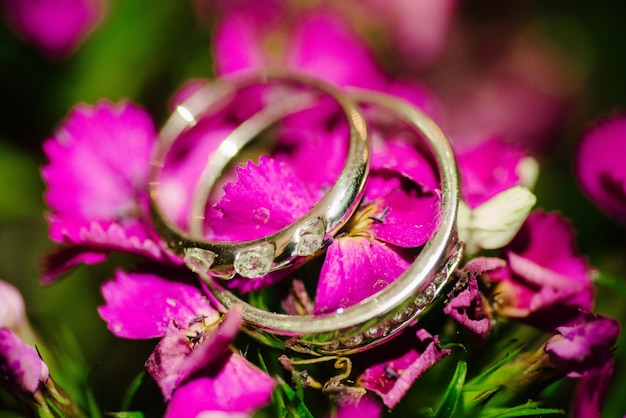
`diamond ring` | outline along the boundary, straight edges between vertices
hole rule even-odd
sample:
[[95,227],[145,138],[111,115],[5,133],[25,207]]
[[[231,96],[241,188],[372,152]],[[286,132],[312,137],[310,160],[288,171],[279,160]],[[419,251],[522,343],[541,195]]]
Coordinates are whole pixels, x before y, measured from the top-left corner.
[[440,183],[441,209],[438,227],[406,271],[380,291],[356,304],[324,314],[294,315],[272,312],[253,306],[234,294],[223,285],[206,274],[200,274],[216,304],[224,312],[237,305],[242,309],[245,329],[250,334],[265,343],[282,348],[286,347],[299,352],[319,355],[348,354],[361,351],[386,341],[417,321],[453,281],[454,272],[462,257],[464,244],[458,241],[455,227],[459,194],[455,159],[446,137],[436,124],[415,107],[400,99],[381,93],[351,88],[349,93],[359,104],[381,110],[393,117],[395,123],[405,124],[419,137],[423,138],[421,146],[428,152],[437,168]]
[[[161,131],[158,145],[153,157],[150,184],[150,203],[153,222],[158,233],[175,253],[183,257],[185,264],[197,273],[230,280],[236,274],[243,277],[256,278],[304,261],[313,256],[329,242],[353,214],[363,196],[365,181],[368,173],[370,153],[365,119],[360,109],[353,100],[338,89],[322,81],[302,76],[266,75],[266,76],[216,82],[203,87],[178,106]],[[322,96],[332,98],[344,113],[349,127],[349,146],[346,161],[337,179],[321,200],[302,217],[278,231],[254,240],[233,242],[204,240],[202,233],[205,207],[211,191],[229,164],[263,131],[284,117],[314,106]],[[200,122],[222,112],[241,91],[264,87],[271,89],[272,93],[260,110],[250,115],[225,138],[208,158],[208,163],[198,182],[191,206],[188,231],[174,224],[164,213],[160,199],[161,175],[169,157],[174,146]]]

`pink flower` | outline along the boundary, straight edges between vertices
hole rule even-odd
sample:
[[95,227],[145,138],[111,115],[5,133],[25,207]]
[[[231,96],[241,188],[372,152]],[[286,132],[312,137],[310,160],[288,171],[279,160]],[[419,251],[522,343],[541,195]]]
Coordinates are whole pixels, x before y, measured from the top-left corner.
[[49,371],[47,366],[39,356],[36,350],[25,343],[10,330],[7,328],[0,328],[0,380],[11,389],[18,389],[29,395],[33,395],[40,390],[40,384],[45,384],[49,378]]
[[578,316],[579,310],[590,311],[593,300],[593,288],[590,276],[590,270],[584,258],[576,253],[572,228],[556,213],[546,213],[538,211],[531,214],[518,234],[505,250],[507,266],[487,272],[486,278],[496,284],[492,292],[495,310],[499,315],[517,318],[541,328],[551,330]]
[[[247,7],[228,8],[217,26],[214,43],[214,52],[218,74],[222,75],[240,71],[263,70],[270,68],[284,68],[310,74],[342,86],[355,86],[382,91],[402,97],[429,113],[433,113],[434,103],[422,83],[400,81],[386,75],[375,60],[373,52],[358,36],[343,17],[325,8],[314,9],[298,15],[291,20],[274,18],[262,21],[247,11]],[[281,10],[276,12],[279,17],[285,12]]]
[[[187,272],[178,274],[178,281],[169,280],[151,273],[126,273],[119,271],[114,280],[103,284],[102,291],[106,304],[98,309],[113,333],[124,338],[144,339],[162,337],[146,363],[146,367],[161,389],[168,404],[167,417],[196,417],[201,411],[252,412],[269,402],[274,383],[272,378],[254,367],[244,358],[228,349],[238,332],[241,321],[241,312],[236,309],[228,313],[220,325],[219,315],[199,288],[193,284],[192,275]],[[173,270],[169,276],[177,277]]]
[[351,7],[359,7],[363,5],[370,8],[369,12],[374,23],[383,26],[385,31],[389,33],[393,39],[391,47],[397,50],[402,58],[403,63],[412,68],[429,66],[436,62],[444,52],[448,44],[452,23],[457,7],[457,0],[393,0],[389,1],[379,0],[367,0],[361,3],[357,1]]
[[617,340],[619,332],[619,323],[613,319],[586,312],[581,314],[576,321],[568,325],[557,328],[557,333],[544,346],[552,365],[572,377],[580,378],[572,403],[573,416],[578,418],[599,417],[614,369],[613,356],[613,348]]
[[48,55],[56,58],[65,56],[77,48],[104,17],[106,4],[103,0],[2,0],[2,5],[9,21],[16,33]]
[[601,121],[585,133],[578,147],[575,168],[578,180],[582,188],[596,205],[605,212],[616,219],[625,222],[626,218],[626,169],[622,157],[626,152],[626,115],[621,114]]
[[572,377],[581,377],[591,370],[603,368],[606,363],[612,360],[612,349],[616,342],[619,332],[619,325],[617,321],[603,316],[590,313],[583,313],[577,320],[565,326],[558,327],[554,336],[545,344],[545,350],[550,356],[552,362]]
[[144,110],[129,102],[115,104],[101,100],[95,106],[79,105],[75,107],[53,137],[44,142],[43,149],[50,162],[42,168],[41,174],[48,187],[44,198],[51,211],[48,216],[50,227],[50,236],[54,241],[67,245],[48,258],[44,280],[50,280],[78,263],[94,264],[103,261],[111,250],[126,251],[159,260],[164,259],[164,253],[149,220],[147,187],[151,153],[156,136],[156,130],[152,119]]

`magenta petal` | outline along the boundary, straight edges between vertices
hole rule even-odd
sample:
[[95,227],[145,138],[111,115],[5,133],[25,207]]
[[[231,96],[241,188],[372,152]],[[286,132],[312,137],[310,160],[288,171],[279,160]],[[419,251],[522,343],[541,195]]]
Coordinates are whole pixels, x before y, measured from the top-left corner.
[[510,253],[508,257],[510,270],[514,274],[516,278],[521,279],[528,284],[532,295],[530,301],[528,308],[533,311],[548,307],[557,303],[572,306],[584,310],[590,310],[593,302],[593,289],[590,281],[582,282],[577,282],[570,277],[556,273],[514,253]]
[[349,402],[344,404],[340,404],[337,409],[336,415],[333,415],[334,418],[353,418],[357,416],[360,418],[378,418],[382,416],[382,404],[371,394],[365,394],[357,403]]
[[453,294],[449,295],[449,301],[444,308],[444,312],[471,331],[480,341],[483,341],[490,327],[490,320],[485,311],[483,304],[482,296],[478,289],[478,285],[476,279],[472,277],[465,288],[458,292],[453,291]]
[[546,343],[545,350],[551,357],[552,362],[558,365],[571,376],[579,377],[594,369],[600,368],[612,359],[612,349],[616,342],[620,329],[619,324],[616,320],[599,315],[584,313],[575,323],[557,328],[557,334]]
[[626,153],[626,115],[622,114],[599,122],[583,136],[578,148],[575,168],[578,179],[583,189],[596,205],[612,216],[623,221],[626,221],[626,167],[623,161],[623,157]]
[[211,372],[188,381],[174,391],[166,412],[165,417],[170,418],[195,418],[203,411],[244,412],[251,413],[269,403],[275,383],[274,379],[252,365],[244,358],[236,354],[231,354],[223,366]]
[[163,337],[159,342],[147,360],[145,365],[148,372],[152,377],[160,388],[166,401],[170,399],[172,393],[176,387],[179,380],[180,372],[185,362],[186,358],[192,350],[189,344],[189,340],[181,331],[174,321],[170,321]]
[[575,247],[574,232],[572,227],[557,213],[545,213],[541,211],[534,211],[528,218],[518,234],[507,248],[520,255],[542,266],[550,269],[562,275],[570,277],[574,282],[588,284],[590,280],[589,275],[590,269],[584,257],[578,255]]
[[146,225],[141,222],[133,222],[125,225],[115,222],[100,221],[61,220],[55,215],[48,215],[48,219],[50,226],[49,236],[56,242],[77,245],[84,245],[94,250],[107,251],[123,251],[138,254],[158,260],[162,259],[163,253],[160,245],[152,239],[151,233]]
[[213,44],[213,49],[216,65],[216,73],[222,75],[245,70],[262,69],[267,63],[262,44],[263,36],[258,33],[262,31],[262,27],[251,18],[252,16],[236,12],[225,13],[225,15],[219,22],[216,28]]
[[[287,152],[279,152],[274,156],[277,160],[287,162],[294,172],[296,176],[308,185],[309,189],[315,192],[319,190],[328,190],[336,181],[346,162],[349,140],[349,131],[347,123],[343,123],[335,128],[335,120],[340,111],[334,102],[331,106],[318,107],[293,115],[285,120],[285,126],[281,132],[279,146],[287,149]],[[311,158],[314,156],[321,156],[321,158]]]
[[422,192],[433,192],[440,188],[440,183],[431,164],[425,156],[416,149],[417,148],[405,139],[394,139],[384,138],[374,142],[374,152],[372,157],[371,168],[373,172],[387,170],[399,174],[412,181],[421,188]]
[[111,332],[120,337],[134,339],[145,339],[163,336],[170,322],[175,321],[180,327],[187,327],[190,322],[200,317],[216,320],[218,316],[217,311],[212,307],[204,294],[195,286],[179,281],[170,281],[156,275],[147,273],[129,273],[118,271],[114,280],[109,281],[103,284],[101,290],[106,304],[98,308],[101,317],[106,321]]
[[43,362],[36,350],[28,345],[7,328],[0,328],[0,380],[10,388],[17,388],[28,394],[32,395],[38,390],[40,383],[46,383],[49,377],[49,373],[47,365]]
[[348,85],[375,89],[379,89],[383,84],[382,74],[377,66],[372,52],[350,27],[339,15],[319,10],[307,13],[294,25],[295,29],[291,34],[289,48],[286,53],[286,59],[288,67],[298,69],[341,85]]
[[[209,120],[204,123],[200,122],[191,130],[186,132],[179,136],[176,145],[183,149],[184,152],[177,153],[178,149],[174,148],[170,154],[161,173],[160,182],[158,189],[157,201],[165,217],[182,230],[188,230],[190,211],[192,200],[202,173],[206,166],[208,157],[233,130],[237,126],[225,122]],[[225,178],[230,178],[232,174],[228,173]],[[215,198],[212,193],[211,198]]]
[[104,15],[104,2],[99,0],[5,0],[2,3],[10,23],[19,34],[46,53],[54,57],[64,56],[73,50],[95,26]]
[[76,245],[83,244],[96,246],[90,252],[102,252],[114,250],[126,250],[159,259],[162,255],[159,246],[152,240],[153,230],[147,222],[147,178],[150,167],[150,156],[156,135],[154,124],[146,112],[129,102],[116,104],[101,100],[95,106],[79,105],[74,108],[55,136],[44,143],[44,150],[50,162],[42,168],[41,173],[48,187],[44,197],[52,212],[49,216],[51,238],[56,241]]
[[520,184],[520,178],[517,172],[518,165],[525,155],[521,148],[505,142],[499,137],[493,137],[469,149],[457,151],[457,161],[459,168],[462,185],[461,187],[463,198],[470,208],[474,208],[490,199],[499,193]]
[[276,161],[267,157],[261,157],[258,166],[250,162],[244,167],[238,169],[238,181],[234,184],[225,185],[225,195],[214,207],[223,213],[222,217],[211,220],[209,226],[216,238],[232,241],[247,240],[261,237],[274,232],[288,225],[311,209],[315,202],[305,186],[294,176],[293,172],[286,163]]
[[416,332],[417,337],[412,344],[403,339],[403,345],[407,350],[404,354],[371,367],[366,370],[360,377],[361,384],[367,389],[379,394],[382,398],[385,405],[390,409],[396,406],[412,385],[423,373],[449,354],[451,350],[442,350],[437,336],[430,335],[427,331],[421,329]]
[[169,260],[177,264],[181,263],[175,256],[167,252],[147,234],[146,226],[140,222],[136,222],[131,225],[122,226],[116,222],[76,221],[57,222],[55,215],[49,215],[50,235],[53,240],[65,244],[69,244],[54,250],[45,257],[43,264],[43,283],[50,283],[73,267],[79,264],[96,264],[104,261],[111,251],[119,251],[131,253],[158,260]]
[[416,189],[406,189],[396,182],[397,178],[385,179],[379,176],[372,175],[369,180],[366,198],[371,199],[377,193],[386,193],[375,200],[377,206],[381,209],[382,213],[373,215],[376,219],[369,228],[376,239],[405,248],[417,247],[426,243],[438,226],[440,215],[440,200],[439,195],[435,194],[420,195]]
[[335,240],[328,248],[318,284],[314,306],[315,313],[331,312],[339,308],[346,307],[357,303],[381,290],[398,277],[410,264],[411,255],[403,254],[401,249],[364,237],[344,237]]
[[84,220],[111,221],[133,217],[138,208],[138,195],[147,193],[147,179],[150,166],[150,156],[156,136],[155,127],[149,113],[129,102],[115,104],[102,100],[93,106],[79,105],[73,109],[54,137],[44,143],[43,148],[50,162],[42,168],[42,175],[48,186],[45,196],[46,201],[59,220]]
[[581,377],[572,400],[572,405],[571,410],[573,418],[600,418],[602,415],[602,407],[607,393],[609,389],[611,378],[613,374],[615,366],[612,361],[608,361],[600,368],[591,371]]
[[83,245],[78,246],[73,246],[63,247],[45,255],[42,265],[43,272],[41,279],[42,283],[47,284],[53,283],[58,277],[66,273],[75,266],[79,264],[97,264],[105,261],[107,257],[107,253],[91,249]]
[[498,269],[506,266],[506,261],[502,259],[494,257],[475,257],[466,263],[460,271],[460,273],[465,274],[472,278],[476,278],[484,273]]

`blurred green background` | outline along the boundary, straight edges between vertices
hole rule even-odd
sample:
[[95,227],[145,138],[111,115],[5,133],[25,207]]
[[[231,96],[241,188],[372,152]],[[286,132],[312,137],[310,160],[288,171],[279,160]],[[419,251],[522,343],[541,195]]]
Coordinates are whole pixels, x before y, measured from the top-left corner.
[[[38,281],[41,255],[52,247],[48,240],[42,199],[43,187],[38,168],[44,161],[41,149],[41,142],[51,134],[76,102],[92,103],[101,97],[114,100],[129,98],[147,108],[160,125],[166,117],[168,98],[189,77],[210,76],[212,69],[210,50],[211,28],[199,22],[189,1],[111,1],[108,18],[75,54],[61,61],[50,61],[19,40],[4,24],[0,24],[0,260],[0,277],[18,286],[24,294],[30,319],[50,345],[66,337],[69,329],[77,342],[70,354],[83,369],[62,371],[68,374],[81,372],[104,410],[119,410],[124,388],[141,370],[154,342],[117,341],[108,332],[94,309],[102,303],[98,285],[125,259],[118,257],[101,266],[77,269],[55,285],[43,288]],[[584,76],[586,98],[552,154],[540,158],[541,172],[537,187],[538,205],[550,210],[558,210],[571,219],[578,232],[578,247],[603,274],[598,285],[597,312],[626,320],[626,230],[603,216],[579,191],[572,177],[572,152],[582,131],[597,118],[626,106],[626,3],[622,0],[589,1],[529,0],[510,3],[527,19],[554,42]],[[617,351],[617,367],[605,409],[605,417],[621,417],[626,413],[626,339],[623,332]],[[150,396],[152,389],[148,386],[140,396]],[[481,1],[481,7],[489,7],[489,2]]]

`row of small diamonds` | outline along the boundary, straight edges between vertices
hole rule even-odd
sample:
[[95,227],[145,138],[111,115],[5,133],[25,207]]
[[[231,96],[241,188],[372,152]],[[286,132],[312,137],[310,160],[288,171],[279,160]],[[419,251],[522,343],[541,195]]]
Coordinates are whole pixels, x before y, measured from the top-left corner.
[[287,340],[286,347],[302,353],[316,352],[320,354],[335,354],[339,351],[346,350],[351,350],[388,336],[393,333],[408,320],[418,314],[430,305],[448,283],[462,257],[463,247],[462,242],[454,249],[444,265],[424,291],[417,294],[412,303],[403,309],[395,313],[389,318],[369,328],[362,333],[338,340],[322,343],[316,343],[295,338]]
[[338,350],[355,348],[363,344],[383,338],[393,333],[407,321],[430,305],[446,284],[448,278],[450,277],[455,265],[458,261],[455,257],[451,257],[446,263],[442,270],[436,274],[431,283],[427,286],[425,290],[417,294],[417,295],[411,304],[395,313],[389,318],[373,326],[366,330],[361,334],[354,335],[348,338],[336,341],[329,345],[324,347],[325,350],[334,351]]

